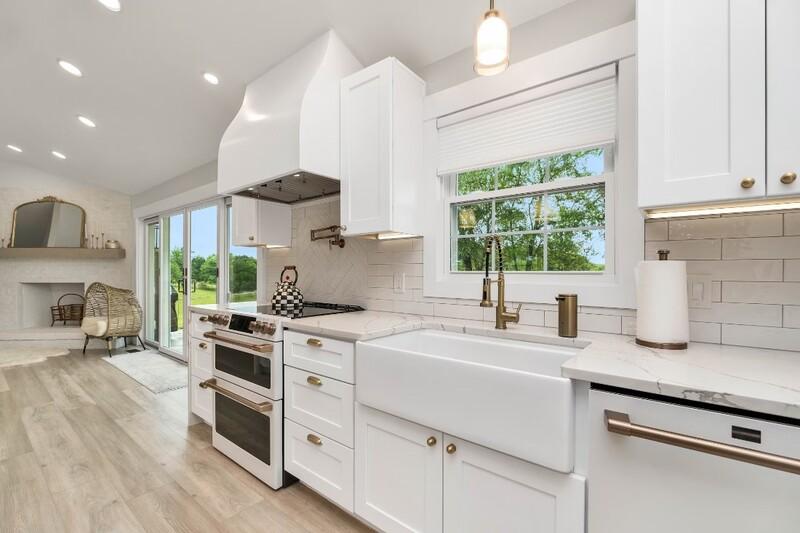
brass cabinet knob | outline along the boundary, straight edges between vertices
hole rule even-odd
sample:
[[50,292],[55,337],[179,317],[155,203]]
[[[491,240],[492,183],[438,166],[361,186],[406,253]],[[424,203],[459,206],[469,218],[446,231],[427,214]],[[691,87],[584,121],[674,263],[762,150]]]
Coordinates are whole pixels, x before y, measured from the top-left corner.
[[429,447],[435,446],[437,442],[437,439],[433,436],[431,436],[427,438],[426,442]]
[[207,343],[203,342],[200,342],[198,346],[202,349],[206,349],[208,347]]
[[794,172],[785,172],[780,178],[781,183],[786,184],[792,184],[797,178],[797,174]]
[[321,379],[315,376],[308,376],[307,378],[307,382],[311,385],[317,386],[321,386],[323,384],[322,383]]
[[255,239],[255,237],[253,236],[249,236],[248,239],[250,241],[254,241]]
[[754,178],[750,177],[746,177],[742,179],[740,183],[741,187],[745,189],[749,189],[753,187],[754,186],[756,182]]
[[322,445],[322,439],[319,437],[313,434],[308,434],[307,436],[307,440],[311,443],[318,446]]
[[322,341],[318,339],[314,338],[309,338],[307,341],[307,345],[314,347],[322,347]]
[[456,451],[456,447],[455,445],[451,443],[452,444],[448,444],[446,448],[446,452],[449,454],[454,454]]

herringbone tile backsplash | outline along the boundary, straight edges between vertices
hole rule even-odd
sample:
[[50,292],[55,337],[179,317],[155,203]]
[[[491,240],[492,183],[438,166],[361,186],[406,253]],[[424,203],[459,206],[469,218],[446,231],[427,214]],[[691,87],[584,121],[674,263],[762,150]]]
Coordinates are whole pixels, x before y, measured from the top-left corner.
[[[792,350],[800,350],[800,213],[787,212],[646,222],[646,259],[655,259],[658,248],[670,248],[670,259],[686,260],[689,274],[704,274],[712,276],[712,307],[690,309],[691,335],[693,341]],[[299,271],[299,285],[307,299],[359,304],[368,309],[473,320],[494,321],[493,310],[477,307],[478,300],[457,300],[423,297],[422,292],[423,260],[423,238],[383,241],[349,238],[344,249],[329,246],[327,241],[310,242],[310,230],[339,223],[339,201],[332,200],[295,207],[293,211],[293,245],[291,249],[272,249],[267,252],[267,275],[272,288],[284,264],[296,264]],[[635,333],[635,310],[581,306],[578,328],[588,331],[631,335]],[[531,325],[556,328],[556,309],[555,305],[530,303],[522,306],[521,322]],[[405,273],[406,289],[402,294],[392,290],[395,273]]]

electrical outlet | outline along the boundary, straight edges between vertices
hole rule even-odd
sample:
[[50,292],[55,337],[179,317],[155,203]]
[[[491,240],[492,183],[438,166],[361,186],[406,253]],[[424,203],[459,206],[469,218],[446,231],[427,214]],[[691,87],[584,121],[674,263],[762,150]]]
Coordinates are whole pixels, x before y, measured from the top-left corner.
[[688,304],[689,308],[711,308],[712,284],[711,274],[694,274],[687,276],[687,282]]
[[405,273],[401,273],[395,272],[393,279],[393,285],[394,293],[401,294],[405,293]]

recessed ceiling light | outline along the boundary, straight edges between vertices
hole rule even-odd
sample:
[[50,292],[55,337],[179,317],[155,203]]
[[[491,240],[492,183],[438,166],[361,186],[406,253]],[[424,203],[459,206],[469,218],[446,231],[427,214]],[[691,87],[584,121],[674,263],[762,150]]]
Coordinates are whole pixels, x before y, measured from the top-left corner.
[[73,64],[65,60],[62,59],[58,60],[58,64],[62,69],[71,74],[77,77],[82,77],[82,73],[80,69]]
[[21,148],[15,145],[9,144],[7,144],[7,148],[13,151],[20,153],[23,151]]
[[219,84],[219,80],[217,76],[212,73],[208,72],[203,73],[203,78],[209,83],[213,85],[217,85]]
[[86,126],[91,128],[95,128],[96,126],[95,122],[88,118],[82,115],[78,115],[77,118],[80,122]]
[[296,177],[300,177],[301,174],[297,173],[292,176]]
[[254,187],[249,187],[248,189],[249,191],[253,191],[254,189]]
[[62,153],[58,151],[54,150],[50,152],[55,157],[62,160],[66,159],[66,156]]
[[113,12],[119,12],[121,9],[121,4],[119,0],[98,0],[98,2],[108,9]]

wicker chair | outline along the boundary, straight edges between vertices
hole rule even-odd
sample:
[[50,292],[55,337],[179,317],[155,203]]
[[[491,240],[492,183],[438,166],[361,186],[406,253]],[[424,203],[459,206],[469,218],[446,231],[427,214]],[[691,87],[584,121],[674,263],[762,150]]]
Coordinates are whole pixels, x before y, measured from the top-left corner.
[[102,338],[106,340],[109,356],[111,356],[112,342],[118,338],[123,337],[127,346],[127,337],[135,336],[143,348],[146,348],[139,335],[142,324],[142,309],[132,290],[113,287],[102,283],[92,283],[86,291],[84,317],[81,327],[86,336],[83,351],[84,355],[90,338]]

